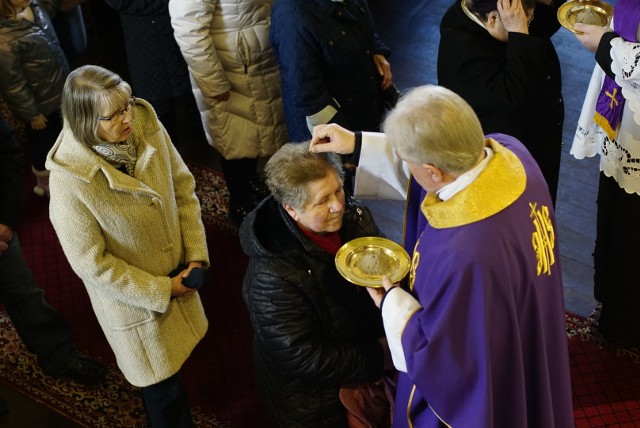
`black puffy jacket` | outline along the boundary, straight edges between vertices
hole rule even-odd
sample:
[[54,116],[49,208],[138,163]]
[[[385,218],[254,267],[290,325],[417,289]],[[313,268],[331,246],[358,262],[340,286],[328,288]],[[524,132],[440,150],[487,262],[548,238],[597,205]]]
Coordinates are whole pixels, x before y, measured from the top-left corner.
[[[240,238],[244,251],[250,258],[243,285],[243,297],[249,311],[254,331],[254,356],[261,395],[277,427],[319,427],[336,428],[347,427],[346,414],[338,396],[340,386],[346,383],[378,379],[382,373],[383,351],[376,339],[384,335],[380,313],[364,288],[351,284],[342,278],[335,267],[334,257],[321,249],[300,231],[286,211],[270,196],[245,219],[240,231]],[[340,234],[343,243],[360,236],[379,236],[380,232],[367,208],[359,202],[348,198]]]

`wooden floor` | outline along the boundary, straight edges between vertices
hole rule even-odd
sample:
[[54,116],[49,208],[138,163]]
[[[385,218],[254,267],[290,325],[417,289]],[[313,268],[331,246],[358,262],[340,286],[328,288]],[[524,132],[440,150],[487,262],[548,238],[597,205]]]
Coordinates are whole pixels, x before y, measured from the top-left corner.
[[[595,231],[595,204],[598,169],[596,160],[577,161],[568,155],[583,98],[594,62],[592,55],[584,49],[567,30],[561,29],[553,39],[562,63],[566,112],[563,155],[557,204],[558,230],[564,272],[565,302],[567,309],[580,315],[588,316],[595,304],[592,295],[592,255]],[[436,82],[435,64],[439,40],[438,25],[441,17],[452,0],[369,0],[375,18],[379,34],[392,50],[391,64],[394,80],[400,89]],[[88,30],[91,44],[84,61],[106,66],[125,76],[124,52],[116,16],[109,13],[102,2],[92,2],[89,17],[92,21]],[[5,428],[43,427],[48,428],[69,428],[77,426],[18,394],[0,386],[0,396],[9,402],[10,414],[0,417],[0,426]],[[403,204],[397,202],[369,201],[375,216],[389,237],[397,241],[401,240]],[[192,139],[189,133],[185,133],[185,138],[175,142],[185,158],[217,167],[217,154],[205,142]]]

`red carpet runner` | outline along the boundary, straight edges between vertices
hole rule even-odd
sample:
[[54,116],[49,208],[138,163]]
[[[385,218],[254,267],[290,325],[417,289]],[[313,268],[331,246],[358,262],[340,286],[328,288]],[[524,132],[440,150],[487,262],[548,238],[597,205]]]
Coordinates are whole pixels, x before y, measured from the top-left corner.
[[[145,427],[146,421],[138,390],[128,385],[115,365],[115,360],[94,315],[84,286],[70,268],[49,221],[47,201],[33,195],[29,188],[25,194],[27,201],[21,225],[18,231],[27,261],[33,269],[37,284],[45,290],[48,301],[59,310],[72,327],[77,348],[85,353],[97,357],[111,367],[107,384],[91,390],[70,382],[61,382],[43,375],[38,368],[33,355],[27,353],[20,341],[16,339],[8,319],[0,318],[0,381],[26,394],[87,427]],[[209,321],[209,330],[183,368],[182,375],[187,386],[197,425],[203,427],[263,428],[267,417],[256,396],[252,360],[252,334],[248,316],[241,297],[241,283],[246,265],[246,260],[239,243],[236,229],[226,221],[226,207],[228,196],[223,179],[213,171],[195,166],[191,168],[198,181],[197,193],[202,203],[212,266],[208,282],[200,293]]]
[[630,428],[640,426],[640,347],[624,347],[612,345],[602,338],[596,328],[598,315],[597,310],[587,319],[567,313],[567,329],[569,340],[575,423],[577,428],[603,427],[614,428]]
[[[29,354],[16,336],[8,319],[0,314],[0,381],[16,389],[87,427],[145,427],[146,421],[138,391],[128,385],[115,366],[113,355],[97,323],[83,285],[70,269],[49,222],[47,202],[28,192],[27,204],[19,234],[28,262],[32,266],[37,282],[46,292],[49,300],[72,326],[77,348],[100,359],[111,366],[108,382],[100,388],[90,389],[44,376],[38,368],[33,355]],[[191,166],[199,185],[197,191],[202,203],[212,264],[209,281],[200,293],[211,325],[207,335],[188,360],[182,372],[189,392],[198,427],[243,428],[268,428],[267,418],[257,396],[252,364],[251,329],[241,297],[241,283],[247,261],[238,242],[237,231],[226,220],[227,195],[221,176],[205,168]],[[567,313],[567,327],[570,351],[576,427],[640,427],[640,349],[615,347],[605,342],[594,327],[598,314],[587,319]]]

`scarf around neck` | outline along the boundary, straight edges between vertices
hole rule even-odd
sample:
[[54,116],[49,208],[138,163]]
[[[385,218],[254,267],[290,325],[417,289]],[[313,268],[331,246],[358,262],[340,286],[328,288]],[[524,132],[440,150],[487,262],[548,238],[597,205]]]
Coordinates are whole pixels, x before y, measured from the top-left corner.
[[124,166],[128,175],[133,176],[134,174],[137,157],[137,147],[132,141],[124,141],[126,142],[112,143],[104,143],[92,146],[93,150],[113,166],[118,169]]
[[[610,77],[605,75],[601,92],[598,98],[594,118],[595,123],[599,125],[606,133],[611,140],[615,139],[621,120],[625,101],[622,95],[621,87]],[[616,4],[613,20],[616,33],[626,40],[635,42],[637,29],[640,19],[640,1],[636,0],[618,0]]]

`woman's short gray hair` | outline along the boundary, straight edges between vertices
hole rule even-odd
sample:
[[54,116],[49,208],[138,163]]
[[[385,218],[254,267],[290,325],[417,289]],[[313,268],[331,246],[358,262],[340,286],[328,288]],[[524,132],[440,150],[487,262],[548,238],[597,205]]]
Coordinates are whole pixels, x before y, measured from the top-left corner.
[[481,125],[474,111],[460,96],[445,88],[432,85],[425,85],[412,90],[402,97],[396,107],[392,110],[383,123],[383,128],[389,142],[401,158],[417,164],[431,164],[448,173],[458,175],[470,169],[476,164],[484,146],[484,137]]
[[281,204],[288,205],[296,209],[303,209],[309,198],[308,189],[308,184],[315,181],[326,177],[329,172],[335,172],[342,182],[344,178],[341,159],[336,153],[316,153],[309,150],[310,142],[289,143],[282,146],[269,160],[265,166],[266,183],[275,199]]
[[92,65],[84,65],[72,71],[67,78],[64,87],[61,102],[61,110],[65,123],[70,129],[78,140],[88,145],[95,145],[102,142],[97,133],[98,129],[98,117],[104,115],[106,111],[115,111],[119,109],[130,99],[132,92],[130,85],[117,74],[100,66]]

